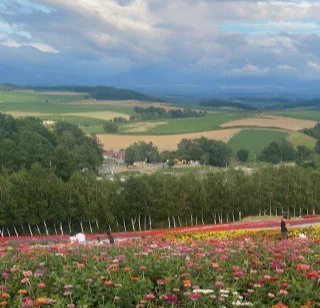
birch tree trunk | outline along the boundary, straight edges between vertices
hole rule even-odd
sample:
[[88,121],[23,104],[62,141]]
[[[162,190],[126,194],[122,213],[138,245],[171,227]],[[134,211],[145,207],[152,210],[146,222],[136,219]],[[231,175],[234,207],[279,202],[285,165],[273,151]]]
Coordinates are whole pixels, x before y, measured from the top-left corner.
[[84,231],[82,221],[80,221],[80,224],[82,233],[84,233]]
[[126,223],[125,224],[125,219],[123,217],[123,224],[125,232],[127,232]]
[[149,229],[152,230],[152,219],[150,215],[149,218]]
[[49,234],[46,223],[46,221],[43,221],[45,229],[46,234],[48,237]]
[[136,219],[131,218],[132,227],[133,231],[136,231],[135,226]]
[[19,237],[16,227],[14,225],[14,230],[17,237]]
[[62,235],[64,235],[63,227],[61,221],[60,223],[60,230]]
[[138,223],[139,231],[141,231],[141,217],[139,213],[138,218]]
[[29,231],[31,236],[33,237],[33,234],[29,223],[28,225]]
[[176,223],[175,218],[176,217],[172,216],[174,227],[175,229],[176,227]]

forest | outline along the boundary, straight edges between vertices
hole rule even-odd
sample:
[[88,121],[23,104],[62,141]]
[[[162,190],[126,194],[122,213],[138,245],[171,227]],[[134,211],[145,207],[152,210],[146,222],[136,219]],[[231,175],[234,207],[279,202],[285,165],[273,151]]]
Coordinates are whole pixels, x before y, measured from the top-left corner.
[[18,119],[13,118],[12,116],[0,113],[0,173],[10,173],[18,171],[22,169],[29,170],[34,163],[37,163],[46,169],[52,169],[56,175],[65,180],[69,179],[73,172],[82,170],[95,171],[100,165],[102,161],[102,148],[96,138],[85,136],[82,130],[75,125],[65,122],[59,122],[51,129],[45,127],[40,119],[29,117]]
[[38,234],[71,233],[76,231],[93,232],[110,230],[117,231],[142,230],[163,227],[173,227],[209,223],[218,223],[235,221],[250,215],[281,215],[284,211],[292,217],[320,212],[319,198],[320,194],[320,170],[295,167],[274,167],[257,169],[252,175],[246,175],[241,171],[232,169],[208,172],[201,174],[190,173],[181,175],[162,174],[116,177],[112,180],[105,178],[99,178],[93,173],[75,172],[68,181],[64,181],[53,172],[36,163],[28,170],[24,169],[13,173],[0,175],[0,230],[2,234],[29,234],[30,232]]

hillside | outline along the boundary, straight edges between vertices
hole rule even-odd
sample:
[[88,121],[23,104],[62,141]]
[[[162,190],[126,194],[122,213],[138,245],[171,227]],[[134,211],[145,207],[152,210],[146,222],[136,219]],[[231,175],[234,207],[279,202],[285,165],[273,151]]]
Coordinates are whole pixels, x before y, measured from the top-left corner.
[[257,109],[253,107],[243,103],[231,101],[215,99],[212,100],[204,101],[200,103],[200,106],[205,107],[219,108],[223,107],[227,107],[240,109],[245,110],[255,110]]
[[162,99],[149,95],[136,91],[128,89],[120,88],[105,86],[98,86],[94,87],[86,86],[56,86],[54,87],[27,87],[30,89],[36,91],[62,91],[83,93],[87,93],[93,98],[99,100],[130,100],[151,101],[163,101]]

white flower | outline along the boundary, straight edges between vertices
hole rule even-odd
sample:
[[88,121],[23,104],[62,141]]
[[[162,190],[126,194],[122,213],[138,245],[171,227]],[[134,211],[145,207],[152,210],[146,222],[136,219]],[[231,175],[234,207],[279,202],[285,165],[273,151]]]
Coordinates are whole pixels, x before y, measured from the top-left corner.
[[208,289],[195,289],[194,288],[193,293],[197,293],[208,294],[214,293],[214,290]]

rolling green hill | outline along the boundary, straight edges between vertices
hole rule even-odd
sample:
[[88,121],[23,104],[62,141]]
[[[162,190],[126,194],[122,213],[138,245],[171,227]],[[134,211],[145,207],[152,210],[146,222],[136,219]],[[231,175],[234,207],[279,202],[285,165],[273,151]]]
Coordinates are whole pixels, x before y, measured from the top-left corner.
[[255,156],[258,156],[264,148],[274,141],[279,141],[287,137],[288,133],[284,131],[267,129],[245,129],[241,131],[230,140],[228,144],[232,149],[234,154],[236,154],[238,150],[242,149],[246,149],[250,152],[249,156],[249,160],[253,161],[255,158]]

